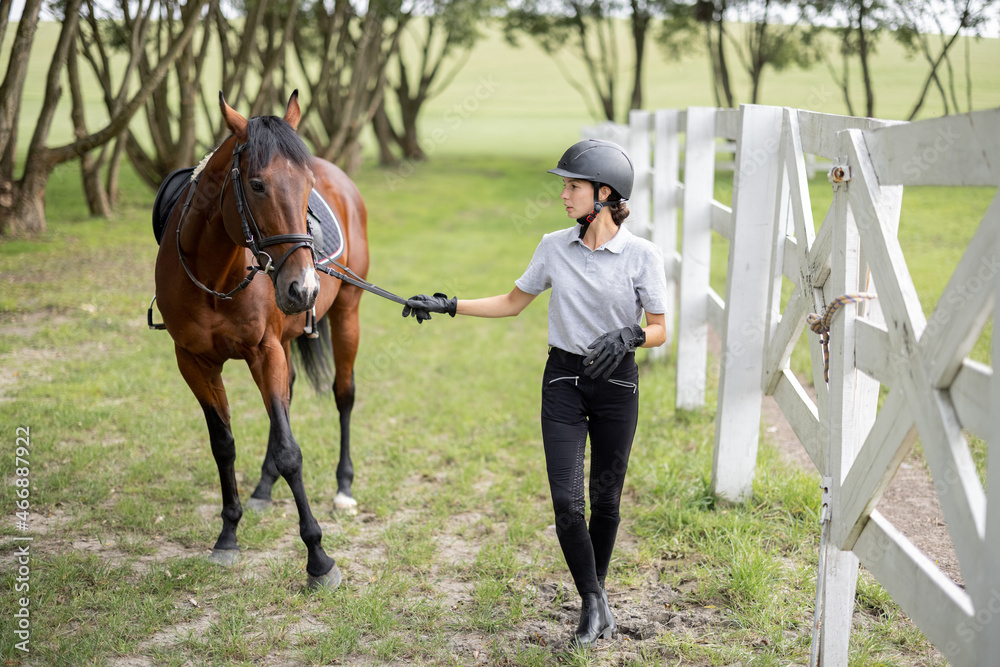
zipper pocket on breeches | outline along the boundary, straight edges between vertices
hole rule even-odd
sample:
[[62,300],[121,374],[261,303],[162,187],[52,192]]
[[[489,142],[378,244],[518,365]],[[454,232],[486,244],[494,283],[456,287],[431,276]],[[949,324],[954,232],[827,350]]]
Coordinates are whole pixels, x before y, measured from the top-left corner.
[[623,387],[630,388],[634,391],[632,393],[637,393],[637,384],[632,382],[609,379],[609,382]]

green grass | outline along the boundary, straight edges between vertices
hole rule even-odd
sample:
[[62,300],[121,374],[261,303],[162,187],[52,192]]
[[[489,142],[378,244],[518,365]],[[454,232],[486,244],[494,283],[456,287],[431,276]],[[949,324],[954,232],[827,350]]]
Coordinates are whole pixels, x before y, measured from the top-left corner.
[[[144,327],[156,250],[147,221],[151,195],[126,176],[127,200],[114,220],[89,220],[69,191],[76,175],[65,166],[52,194],[48,233],[41,239],[0,244],[1,422],[10,427],[31,426],[31,516],[50,525],[32,542],[32,655],[25,664],[103,664],[118,657],[144,657],[158,664],[248,664],[266,661],[311,665],[356,661],[432,664],[590,665],[729,664],[739,661],[773,665],[807,661],[817,554],[819,488],[815,476],[784,464],[765,442],[752,500],[741,507],[718,504],[709,491],[714,421],[714,386],[704,411],[674,411],[674,364],[642,362],[641,417],[624,499],[622,536],[609,583],[622,611],[639,602],[686,617],[706,614],[711,623],[590,654],[566,654],[550,646],[570,633],[577,599],[553,534],[537,415],[546,326],[545,303],[534,304],[515,320],[493,321],[440,317],[420,326],[401,319],[394,303],[364,297],[354,427],[355,492],[363,513],[354,519],[331,515],[338,441],[332,398],[297,391],[292,422],[305,459],[305,482],[328,548],[343,569],[345,582],[336,593],[304,594],[304,555],[287,486],[276,485],[274,509],[263,515],[247,512],[238,531],[244,559],[230,570],[210,566],[203,557],[219,531],[218,481],[200,411],[177,371],[169,336]],[[435,159],[399,181],[373,169],[358,178],[369,205],[373,282],[402,294],[440,290],[469,297],[505,292],[524,268],[541,234],[566,224],[556,206],[546,207],[548,159],[500,157]],[[934,662],[933,652],[874,581],[859,586],[859,611],[866,620],[851,640],[857,664]],[[237,474],[244,500],[258,477],[268,426],[259,395],[244,366],[233,361],[225,371],[238,450]],[[3,625],[1,659],[18,661],[11,629]],[[0,607],[13,608],[13,574],[2,575]],[[13,486],[0,486],[0,507],[13,509]],[[653,600],[655,591],[675,591],[668,608]],[[0,474],[10,480],[14,461],[0,456]],[[0,535],[17,534],[11,522],[2,523]]]

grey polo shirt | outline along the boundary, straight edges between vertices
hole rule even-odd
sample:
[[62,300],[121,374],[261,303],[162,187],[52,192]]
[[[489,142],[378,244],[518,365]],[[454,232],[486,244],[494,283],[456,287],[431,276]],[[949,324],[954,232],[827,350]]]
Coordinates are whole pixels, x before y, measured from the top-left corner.
[[576,354],[588,355],[588,346],[601,334],[641,322],[643,311],[662,315],[666,309],[666,284],[662,253],[654,243],[633,235],[624,225],[610,241],[592,251],[578,238],[580,226],[576,226],[544,235],[524,273],[514,284],[524,292],[536,295],[550,288],[548,344]]

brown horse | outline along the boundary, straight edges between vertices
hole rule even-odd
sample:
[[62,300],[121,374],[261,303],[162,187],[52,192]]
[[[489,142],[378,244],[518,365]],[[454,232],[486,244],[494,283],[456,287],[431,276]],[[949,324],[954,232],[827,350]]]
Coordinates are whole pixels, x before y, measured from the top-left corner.
[[[307,570],[310,586],[336,587],[340,580],[339,570],[321,546],[322,531],[311,512],[303,484],[301,451],[290,429],[289,408],[294,378],[289,344],[325,318],[331,335],[314,340],[331,340],[335,369],[333,388],[342,428],[336,506],[349,510],[356,505],[350,493],[353,476],[349,444],[350,416],[354,401],[353,367],[359,343],[358,308],[362,290],[316,270],[306,219],[309,194],[316,187],[341,221],[346,245],[342,261],[361,278],[368,270],[367,215],[359,190],[338,167],[312,156],[295,131],[301,116],[297,91],[290,97],[284,117],[265,116],[246,119],[219,97],[222,116],[231,134],[199,168],[184,192],[184,206],[176,206],[165,229],[156,264],[156,299],[164,324],[174,341],[178,368],[204,411],[222,490],[222,530],[213,550],[213,560],[226,564],[234,562],[238,552],[236,529],[242,515],[234,468],[236,449],[230,425],[230,413],[221,371],[228,359],[245,359],[270,417],[270,432],[260,480],[249,502],[263,507],[270,503],[271,487],[280,474],[290,486],[299,515],[300,535],[308,550]],[[258,271],[271,277],[253,279]]]

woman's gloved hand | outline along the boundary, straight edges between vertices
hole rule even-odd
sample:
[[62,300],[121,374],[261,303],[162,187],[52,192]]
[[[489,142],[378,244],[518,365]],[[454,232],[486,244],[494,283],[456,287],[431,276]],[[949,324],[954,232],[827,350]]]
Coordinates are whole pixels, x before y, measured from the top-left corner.
[[419,323],[431,319],[431,313],[446,313],[453,317],[456,315],[457,303],[457,297],[448,298],[444,293],[436,293],[432,296],[422,294],[409,298],[402,311],[402,317],[414,316]]
[[601,335],[587,347],[593,351],[584,359],[585,368],[584,373],[589,377],[600,377],[608,379],[628,352],[633,351],[645,343],[645,332],[637,323],[628,327],[611,331]]

